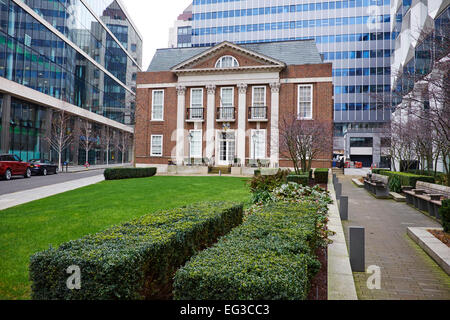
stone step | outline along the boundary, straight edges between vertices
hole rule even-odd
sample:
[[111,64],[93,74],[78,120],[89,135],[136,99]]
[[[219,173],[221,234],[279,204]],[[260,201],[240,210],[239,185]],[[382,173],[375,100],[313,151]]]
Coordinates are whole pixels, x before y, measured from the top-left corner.
[[219,167],[214,167],[210,169],[209,173],[212,174],[220,174],[218,173],[225,174],[231,174],[231,167],[225,166],[221,166]]
[[398,193],[394,192],[391,192],[389,193],[393,200],[395,200],[397,202],[406,202],[406,197]]

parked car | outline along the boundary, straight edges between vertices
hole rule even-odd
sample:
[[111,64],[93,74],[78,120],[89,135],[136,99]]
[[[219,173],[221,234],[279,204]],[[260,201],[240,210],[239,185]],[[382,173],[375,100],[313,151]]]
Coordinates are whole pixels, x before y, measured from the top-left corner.
[[57,174],[58,172],[58,165],[53,163],[48,160],[44,160],[34,159],[30,161],[30,166],[33,174],[41,175],[45,176],[50,173]]
[[22,175],[26,178],[30,178],[32,173],[29,162],[23,162],[17,155],[9,154],[2,154],[0,157],[0,176],[7,180],[9,180],[14,176],[18,175]]

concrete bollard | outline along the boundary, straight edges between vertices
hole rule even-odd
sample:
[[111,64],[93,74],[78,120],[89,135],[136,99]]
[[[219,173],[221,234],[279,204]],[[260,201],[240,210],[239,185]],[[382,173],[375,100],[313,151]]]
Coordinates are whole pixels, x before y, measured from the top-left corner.
[[353,272],[365,272],[365,231],[364,227],[349,227],[349,243],[350,259],[351,267]]
[[341,220],[348,220],[348,196],[340,196],[339,203],[339,209]]
[[336,199],[339,200],[340,196],[341,198],[342,190],[342,184],[338,182],[339,183],[336,183],[334,187],[335,187]]
[[334,179],[332,179],[333,185],[335,184],[337,179],[336,174],[333,174],[332,178]]

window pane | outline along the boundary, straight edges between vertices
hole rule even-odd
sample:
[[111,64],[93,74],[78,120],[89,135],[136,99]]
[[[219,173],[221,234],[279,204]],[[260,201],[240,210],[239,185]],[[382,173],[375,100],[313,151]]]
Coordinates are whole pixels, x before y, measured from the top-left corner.
[[191,107],[194,108],[202,108],[203,106],[203,90],[201,89],[192,89],[192,103]]
[[152,136],[151,154],[157,156],[161,156],[162,154],[162,136]]
[[304,118],[312,118],[312,87],[308,86],[299,86],[299,98],[298,96],[299,103],[299,107],[298,105],[299,111],[299,117]]

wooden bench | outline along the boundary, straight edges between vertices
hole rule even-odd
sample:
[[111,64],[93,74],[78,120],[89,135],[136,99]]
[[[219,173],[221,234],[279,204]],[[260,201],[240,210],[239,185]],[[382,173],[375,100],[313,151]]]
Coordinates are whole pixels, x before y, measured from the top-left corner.
[[372,174],[371,176],[369,175],[364,178],[364,185],[365,189],[371,193],[377,198],[384,198],[386,199],[390,197],[389,192],[389,180],[387,176],[376,174]]
[[403,186],[402,190],[406,197],[406,203],[412,205],[419,210],[428,212],[430,216],[441,219],[438,211],[442,204],[442,200],[450,198],[450,187],[443,186],[426,182],[418,181],[415,189],[409,186]]

